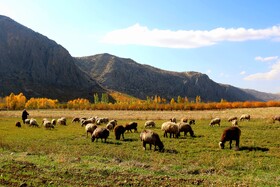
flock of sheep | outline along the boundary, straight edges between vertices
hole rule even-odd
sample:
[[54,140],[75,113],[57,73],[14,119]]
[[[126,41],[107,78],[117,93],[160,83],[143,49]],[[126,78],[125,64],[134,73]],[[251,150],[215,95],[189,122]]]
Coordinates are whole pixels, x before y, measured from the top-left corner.
[[[125,125],[118,125],[116,120],[110,120],[107,118],[92,117],[90,118],[73,118],[72,123],[80,123],[81,127],[85,127],[86,136],[91,135],[91,141],[93,142],[99,139],[106,141],[111,131],[113,131],[115,136],[116,140],[124,139],[124,135],[125,131],[132,132],[132,130],[137,133],[137,122],[131,122]],[[185,137],[189,133],[193,137],[195,136],[192,127],[195,123],[195,119],[182,118],[178,123],[176,118],[172,118],[168,121],[161,124],[161,129],[163,132],[163,137],[177,138],[179,137],[183,131]],[[143,149],[147,150],[146,149],[146,144],[149,144],[151,150],[153,144],[155,151],[158,146],[158,151],[164,151],[164,146],[160,138],[159,134],[151,130],[156,127],[155,121],[149,120],[145,122],[144,127],[145,128],[140,134],[140,139],[143,144]],[[232,148],[232,141],[236,141],[236,150],[239,150],[239,146],[241,131],[238,126],[238,118],[236,116],[228,118],[228,120],[232,125],[232,126],[225,129],[222,134],[219,144],[220,148],[224,150],[225,142],[229,141],[230,149]],[[54,129],[57,124],[62,125],[67,125],[67,121],[65,117],[60,117],[62,118],[49,120],[45,118],[42,121],[41,126],[47,129]],[[38,127],[40,126],[36,120],[32,118],[23,121],[23,123],[28,125],[32,127]],[[219,118],[215,118],[210,121],[209,126],[219,125],[220,127],[221,119]],[[251,118],[249,114],[243,114],[239,119],[239,121],[250,120]],[[280,116],[274,116],[272,119],[274,124],[275,120],[280,122]],[[16,127],[21,127],[21,122],[16,122]],[[106,124],[106,127],[99,126],[102,124]]]

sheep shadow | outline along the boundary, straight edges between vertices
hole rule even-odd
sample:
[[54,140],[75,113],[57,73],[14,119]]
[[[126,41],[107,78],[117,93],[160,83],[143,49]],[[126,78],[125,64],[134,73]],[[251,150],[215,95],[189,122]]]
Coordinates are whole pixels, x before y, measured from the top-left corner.
[[179,152],[177,150],[173,149],[164,149],[164,153],[174,154],[178,154]]
[[239,148],[239,151],[259,151],[266,152],[270,150],[267,148],[258,147],[252,146],[243,146]]
[[126,142],[130,142],[137,141],[140,139],[132,138],[126,138],[122,141]]
[[116,142],[112,141],[108,141],[108,139],[106,142],[102,142],[100,143],[109,144],[118,145],[122,145],[122,143],[118,141]]

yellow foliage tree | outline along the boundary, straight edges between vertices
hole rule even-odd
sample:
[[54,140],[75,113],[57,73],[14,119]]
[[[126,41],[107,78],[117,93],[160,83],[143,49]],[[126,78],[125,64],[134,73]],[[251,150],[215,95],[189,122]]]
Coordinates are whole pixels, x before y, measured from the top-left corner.
[[5,97],[5,101],[6,105],[7,108],[12,110],[19,109],[23,109],[26,103],[26,97],[22,94],[24,93],[18,93],[20,94],[16,95],[13,93],[9,94],[11,95]]

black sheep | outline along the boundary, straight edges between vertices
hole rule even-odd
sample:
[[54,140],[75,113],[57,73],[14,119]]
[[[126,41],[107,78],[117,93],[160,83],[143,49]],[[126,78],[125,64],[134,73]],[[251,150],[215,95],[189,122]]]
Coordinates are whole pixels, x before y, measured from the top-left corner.
[[128,131],[132,132],[132,129],[134,129],[134,132],[137,132],[137,124],[138,126],[137,122],[131,122],[125,125],[125,130]]
[[237,127],[233,126],[235,127],[229,127],[224,130],[222,135],[221,138],[219,145],[221,149],[225,149],[224,148],[225,145],[224,145],[226,141],[229,141],[230,145],[230,150],[232,147],[232,140],[235,140],[236,142],[236,150],[239,150],[239,145],[241,133],[241,130]]
[[124,141],[124,135],[125,129],[122,125],[118,125],[114,128],[114,132],[115,134],[116,140],[120,140],[121,135]]

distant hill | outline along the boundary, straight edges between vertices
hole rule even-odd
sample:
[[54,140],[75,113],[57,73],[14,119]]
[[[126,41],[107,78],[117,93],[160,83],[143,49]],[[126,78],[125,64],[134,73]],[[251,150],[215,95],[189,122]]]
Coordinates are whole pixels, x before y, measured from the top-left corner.
[[93,79],[76,67],[73,57],[68,52],[66,49],[59,45],[54,41],[18,23],[7,17],[0,15],[0,96],[2,97],[10,94],[11,92],[16,93],[22,92],[26,97],[44,97],[56,99],[60,101],[66,101],[80,97],[85,98],[93,99],[93,93],[107,92]]
[[263,101],[280,99],[279,95],[271,94],[250,90],[246,90],[231,86],[217,83],[212,80],[205,74],[197,72],[175,72],[162,70],[148,65],[143,65],[136,62],[131,59],[121,58],[108,54],[98,54],[98,55],[76,58],[75,63],[85,72],[94,79],[95,79],[103,86],[109,89],[124,93],[139,98],[144,99],[148,96],[153,96],[158,95],[167,99],[176,98],[179,96],[185,97],[186,96],[190,99],[195,99],[196,96],[200,96],[203,101],[220,101],[222,98],[228,101]]

